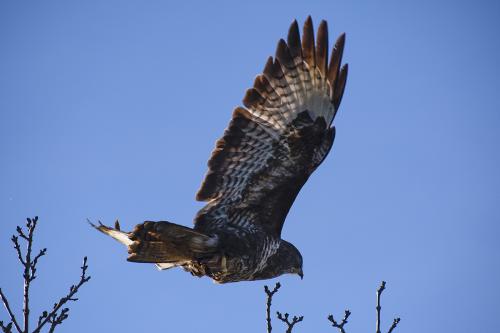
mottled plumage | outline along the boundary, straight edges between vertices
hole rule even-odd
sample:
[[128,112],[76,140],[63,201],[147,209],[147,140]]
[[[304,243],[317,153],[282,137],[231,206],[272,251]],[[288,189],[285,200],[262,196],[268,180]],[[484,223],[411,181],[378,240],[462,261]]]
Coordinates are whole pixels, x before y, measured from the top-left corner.
[[248,89],[243,100],[244,107],[238,107],[234,110],[232,119],[222,138],[218,140],[208,164],[208,171],[196,196],[196,200],[208,202],[198,213],[192,229],[168,222],[146,222],[137,226],[131,233],[121,232],[118,224],[114,229],[100,224],[96,228],[127,245],[130,253],[128,261],[155,263],[162,269],[180,266],[197,276],[208,276],[221,283],[272,278],[285,273],[294,273],[302,276],[302,258],[300,253],[292,244],[281,239],[281,231],[288,212],[301,188],[330,151],[335,137],[335,128],[332,123],[341,101],[347,79],[347,64],[340,68],[345,38],[344,33],[337,39],[328,64],[328,31],[326,21],[321,21],[315,43],[312,21],[310,17],[305,22],[301,41],[297,21],[293,22],[289,30],[287,41],[279,40],[275,58],[269,57],[262,74],[256,77],[253,87]]

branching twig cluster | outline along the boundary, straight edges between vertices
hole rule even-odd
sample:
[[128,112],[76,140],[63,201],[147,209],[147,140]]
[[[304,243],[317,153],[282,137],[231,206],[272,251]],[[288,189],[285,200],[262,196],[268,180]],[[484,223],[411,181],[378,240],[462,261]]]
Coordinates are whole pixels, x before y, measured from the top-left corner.
[[[271,333],[272,329],[270,312],[272,303],[272,298],[282,285],[278,282],[272,291],[266,285],[264,289],[267,296],[266,310],[267,332]],[[290,322],[288,313],[283,314],[278,311],[276,317],[287,325],[286,333],[291,333],[295,324],[302,321],[304,317],[302,316],[294,316]],[[331,314],[327,318],[334,328],[338,329],[340,333],[346,333],[344,326],[348,323],[348,319],[351,314],[350,310],[345,310],[343,318],[339,324]],[[380,301],[382,292],[385,288],[386,282],[383,280],[381,286],[377,290],[377,303],[376,310],[377,314],[376,327],[376,333],[381,333],[380,328],[380,316],[381,308]],[[390,328],[389,327],[388,333],[392,333],[400,321],[400,318],[395,318]]]
[[[270,333],[272,332],[272,325],[271,314],[270,316],[271,311],[272,299],[274,295],[279,289],[281,285],[278,281],[272,291],[269,289],[267,285],[263,287],[267,296],[266,309],[267,332]],[[277,318],[286,324],[287,328],[286,333],[291,333],[295,325],[303,320],[304,316],[293,316],[292,321],[289,320],[289,314],[287,313],[283,314],[277,310]]]
[[[377,290],[377,302],[376,311],[377,315],[376,328],[376,333],[381,333],[380,326],[380,322],[381,307],[380,303],[381,297],[382,292],[385,290],[386,282],[384,281],[383,280],[381,284]],[[397,326],[400,321],[400,317],[394,319],[392,324],[388,331],[388,333],[392,333],[392,332]]]
[[[376,333],[381,333],[380,328],[380,310],[381,312],[380,297],[382,292],[385,288],[386,282],[382,280],[381,286],[377,290],[377,303],[376,310],[377,314],[376,325]],[[328,315],[328,319],[332,324],[332,326],[339,329],[340,333],[346,333],[344,326],[348,321],[347,320],[351,313],[349,310],[345,310],[344,318],[342,320],[340,324],[334,319],[333,315]],[[388,332],[388,333],[392,333],[392,332],[400,321],[400,318],[395,318],[393,323]]]
[[346,333],[346,331],[344,329],[344,325],[348,323],[348,319],[351,313],[349,310],[345,310],[344,317],[341,322],[340,324],[335,320],[332,314],[330,314],[327,318],[332,324],[333,327],[338,328],[341,333]]
[[[19,333],[30,333],[30,313],[29,300],[31,282],[36,279],[37,264],[40,258],[47,254],[47,248],[40,250],[38,254],[33,257],[32,247],[33,243],[33,236],[38,220],[38,216],[32,219],[28,218],[26,225],[27,232],[18,226],[16,229],[18,235],[13,235],[11,239],[17,254],[18,259],[23,268],[24,289],[23,290],[23,327],[20,326],[15,315],[10,306],[7,298],[0,288],[0,297],[6,309],[10,322],[6,324],[0,320],[0,328],[3,333],[12,333],[14,328]],[[90,276],[85,275],[88,267],[86,256],[81,267],[82,272],[79,281],[76,285],[72,285],[67,295],[61,298],[55,303],[50,311],[43,311],[39,317],[35,328],[31,333],[39,333],[43,328],[47,327],[49,333],[54,332],[55,328],[68,318],[69,312],[69,308],[63,307],[67,302],[79,300],[75,296],[81,286],[90,280]],[[26,242],[26,253],[23,255],[19,241],[21,239]]]
[[267,296],[266,309],[267,332],[270,333],[272,332],[272,323],[270,311],[271,311],[272,299],[274,294],[278,291],[281,286],[282,285],[278,282],[277,282],[273,290],[271,292],[267,285],[264,286],[264,290]]
[[277,312],[277,318],[279,319],[287,325],[287,328],[286,333],[291,333],[294,326],[294,325],[303,320],[304,316],[298,316],[300,317],[295,316],[293,317],[291,323],[289,320],[289,314],[287,313],[286,312],[283,316],[278,310]]

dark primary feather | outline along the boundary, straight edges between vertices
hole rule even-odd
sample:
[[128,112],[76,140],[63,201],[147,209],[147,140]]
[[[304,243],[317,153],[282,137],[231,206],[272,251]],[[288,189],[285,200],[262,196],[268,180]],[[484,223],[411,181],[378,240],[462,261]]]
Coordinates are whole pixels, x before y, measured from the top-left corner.
[[287,40],[288,46],[290,50],[291,54],[294,58],[302,58],[302,49],[301,45],[299,29],[298,24],[296,20],[294,20],[289,29]]
[[328,80],[332,83],[332,87],[335,87],[336,78],[338,77],[340,66],[342,60],[343,52],[345,41],[345,34],[341,34],[337,40],[333,49],[330,61],[328,73]]
[[313,24],[310,15],[306,20],[303,28],[302,47],[303,59],[312,69],[315,65],[316,58],[315,56],[314,33]]
[[327,66],[328,56],[328,31],[327,22],[323,20],[320,24],[318,31],[316,46],[316,55],[317,59],[316,63],[323,77],[326,77]]

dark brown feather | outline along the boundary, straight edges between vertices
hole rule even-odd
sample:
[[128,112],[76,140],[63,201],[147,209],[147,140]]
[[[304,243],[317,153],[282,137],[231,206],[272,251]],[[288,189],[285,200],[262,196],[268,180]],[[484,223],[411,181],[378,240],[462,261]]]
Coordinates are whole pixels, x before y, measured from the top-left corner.
[[275,58],[279,60],[281,64],[288,68],[292,68],[295,67],[293,59],[291,55],[288,47],[286,43],[283,39],[280,39],[278,43],[276,51]]
[[300,36],[298,24],[296,20],[294,20],[289,29],[287,40],[288,46],[290,53],[294,58],[298,57],[302,57],[302,50]]
[[316,64],[322,74],[325,79],[326,77],[327,70],[328,54],[328,29],[326,21],[322,20],[319,26],[318,31],[316,42]]
[[[265,75],[261,74],[255,78],[254,83],[254,89],[258,91],[259,94],[262,98],[261,104],[266,104],[271,105],[276,103],[280,98],[280,97],[276,92]],[[279,118],[279,115],[274,114],[269,116],[271,116],[274,118]]]
[[334,92],[333,101],[335,108],[337,111],[339,107],[342,99],[345,88],[348,72],[348,64],[345,64],[342,68],[340,72],[338,80],[336,80],[336,87],[335,85]]
[[270,82],[274,79],[279,80],[283,78],[284,74],[281,67],[280,63],[278,59],[274,59],[274,61],[270,63],[268,62],[265,67],[263,73],[267,78]]
[[257,75],[255,79],[254,78],[254,83],[253,85],[256,90],[261,94],[267,91],[268,82],[264,75]]
[[304,59],[312,69],[315,65],[315,53],[314,32],[312,20],[309,15],[305,22],[303,30],[302,43],[302,53]]
[[345,41],[345,34],[343,33],[338,38],[332,51],[328,72],[328,79],[333,89],[335,86],[336,80],[339,74],[340,65],[342,60],[343,52]]
[[245,107],[250,108],[259,104],[263,103],[264,101],[263,97],[261,95],[258,90],[254,88],[251,88],[247,90],[245,95],[243,99],[243,103]]
[[272,71],[273,63],[273,57],[271,56],[270,55],[266,61],[263,71],[263,73],[270,72]]

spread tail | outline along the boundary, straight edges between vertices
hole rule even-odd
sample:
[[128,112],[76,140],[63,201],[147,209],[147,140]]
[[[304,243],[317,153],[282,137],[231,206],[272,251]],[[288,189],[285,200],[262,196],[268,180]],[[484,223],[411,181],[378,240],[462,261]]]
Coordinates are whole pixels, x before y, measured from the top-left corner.
[[156,222],[147,221],[142,224],[137,225],[132,232],[122,232],[117,222],[114,228],[106,226],[101,223],[97,226],[89,222],[93,227],[117,240],[128,247],[129,256],[127,260],[132,262],[151,263],[155,263],[159,269],[166,269],[188,263],[190,261],[210,255],[216,251],[218,243],[216,237],[211,237],[187,227],[164,221]]

